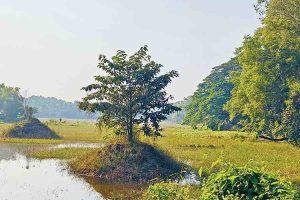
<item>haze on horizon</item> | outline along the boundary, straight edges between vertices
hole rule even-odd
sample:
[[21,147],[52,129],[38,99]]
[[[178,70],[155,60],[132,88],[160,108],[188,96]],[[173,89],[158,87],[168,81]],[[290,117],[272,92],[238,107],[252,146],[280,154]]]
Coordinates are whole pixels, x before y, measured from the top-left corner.
[[200,81],[207,76],[212,68],[229,60],[234,54],[235,49],[242,44],[243,38],[246,34],[252,34],[260,24],[257,16],[253,8],[254,0],[192,0],[188,1],[178,0],[155,0],[149,1],[141,0],[115,1],[93,0],[84,1],[74,0],[57,0],[47,1],[29,0],[25,1],[9,0],[0,0],[0,24],[1,28],[0,47],[0,82],[26,90],[32,95],[41,95],[49,97],[55,97],[70,101],[78,100],[85,94],[79,89],[93,82],[93,76],[98,73],[97,60],[99,54],[104,54],[110,57],[119,49],[125,50],[129,55],[144,45],[148,45],[153,59],[164,65],[166,71],[174,69],[180,72],[180,77],[174,80],[168,90],[177,100],[192,95]]

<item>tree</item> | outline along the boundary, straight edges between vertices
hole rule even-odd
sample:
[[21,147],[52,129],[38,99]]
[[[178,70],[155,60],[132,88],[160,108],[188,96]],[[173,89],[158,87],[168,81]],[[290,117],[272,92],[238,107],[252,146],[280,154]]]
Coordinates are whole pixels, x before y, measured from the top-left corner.
[[[265,2],[265,14],[262,19],[263,26],[256,31],[254,35],[245,37],[244,43],[238,54],[239,63],[242,65],[242,71],[239,76],[235,76],[232,80],[235,86],[232,92],[232,97],[225,107],[230,114],[231,118],[241,114],[248,117],[246,121],[242,121],[246,129],[257,132],[260,136],[273,140],[292,139],[292,131],[285,132],[283,126],[288,121],[298,124],[299,117],[291,117],[299,114],[297,110],[299,102],[294,99],[295,95],[292,86],[300,84],[300,25],[299,21],[300,17],[300,0],[271,0],[269,1],[260,1],[259,3]],[[300,137],[294,138],[293,140],[300,140]],[[299,125],[294,125],[294,129]]]
[[24,117],[23,100],[24,99],[20,94],[20,90],[21,89],[7,86],[3,85],[5,84],[0,84],[0,121],[7,122],[13,122],[21,120]]
[[281,125],[277,128],[276,132],[280,135],[281,135],[292,143],[296,145],[300,144],[300,114],[300,82],[290,82],[289,85],[290,91],[288,100],[286,100],[286,107],[282,115],[282,121]]
[[242,69],[238,63],[236,57],[228,62],[221,65],[213,68],[212,72],[198,86],[198,88],[192,97],[192,101],[187,107],[187,114],[184,120],[184,124],[189,124],[195,127],[198,124],[206,125],[209,128],[213,130],[218,130],[231,129],[234,124],[229,119],[229,113],[223,109],[224,104],[230,99],[231,95],[230,93],[233,88],[233,84],[228,81],[231,73],[237,73]]
[[24,117],[24,119],[29,120],[33,119],[35,114],[38,113],[38,109],[34,107],[31,107],[27,105],[24,107],[24,114],[25,112]]
[[79,105],[81,109],[91,112],[101,112],[98,123],[114,129],[116,134],[126,134],[130,143],[134,142],[134,126],[141,124],[143,133],[148,136],[161,136],[161,129],[159,123],[167,118],[168,115],[181,109],[168,103],[173,97],[167,94],[165,90],[166,86],[171,82],[172,78],[178,77],[177,71],[171,71],[160,76],[160,71],[163,66],[153,61],[147,52],[148,48],[145,46],[128,58],[127,54],[123,51],[119,50],[116,55],[112,57],[111,61],[103,55],[99,55],[99,62],[98,67],[106,74],[95,76],[95,83],[83,88],[88,94]]
[[257,0],[257,4],[255,6],[256,11],[261,15],[262,19],[266,19],[265,16],[266,12],[268,12],[268,15],[273,17],[273,20],[278,20],[283,19],[287,22],[288,22],[289,26],[299,27],[300,19],[300,14],[299,10],[300,8],[299,3],[300,5],[300,0]]
[[35,113],[36,114],[38,111],[38,109],[34,107],[29,106],[30,102],[29,95],[28,96],[28,91],[24,91],[23,96],[23,104],[24,114],[23,118],[26,120],[30,120],[33,119]]

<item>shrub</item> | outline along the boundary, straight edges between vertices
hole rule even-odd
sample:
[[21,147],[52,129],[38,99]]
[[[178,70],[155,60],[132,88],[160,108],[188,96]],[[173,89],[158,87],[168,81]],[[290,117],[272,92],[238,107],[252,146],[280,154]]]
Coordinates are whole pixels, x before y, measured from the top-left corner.
[[149,187],[144,196],[144,199],[147,200],[188,200],[189,198],[189,194],[188,196],[189,191],[189,187],[187,186],[183,186],[176,183],[168,182],[162,182],[149,186]]
[[266,173],[261,170],[244,167],[237,167],[231,166],[226,169],[222,171],[211,174],[208,178],[204,183],[202,190],[202,199],[216,200],[223,199],[246,199],[244,200],[252,199],[256,200],[273,199],[300,199],[295,189],[293,189],[291,183],[280,180],[276,174]]

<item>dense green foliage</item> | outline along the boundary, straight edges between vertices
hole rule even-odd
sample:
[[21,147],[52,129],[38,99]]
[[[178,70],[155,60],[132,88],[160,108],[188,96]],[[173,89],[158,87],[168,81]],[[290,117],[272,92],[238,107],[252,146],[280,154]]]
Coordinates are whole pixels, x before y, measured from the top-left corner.
[[195,126],[198,124],[204,125],[213,130],[220,130],[231,129],[234,123],[229,120],[229,113],[223,110],[223,106],[231,97],[230,93],[233,88],[233,84],[228,81],[231,73],[240,71],[241,68],[238,63],[236,59],[233,59],[228,62],[214,68],[210,75],[203,80],[203,82],[198,85],[198,89],[194,94],[192,98],[192,102],[187,107],[187,113],[183,123]]
[[199,85],[197,91],[194,93],[192,102],[187,108],[187,113],[183,123],[195,126],[199,124],[204,125],[213,130],[220,130],[236,128],[241,128],[244,130],[257,132],[261,137],[273,140],[288,140],[292,143],[296,144],[300,144],[300,100],[299,102],[300,91],[300,0],[259,0],[255,7],[261,18],[263,26],[257,30],[253,36],[246,36],[242,46],[236,51],[237,58],[214,69],[210,75]]
[[20,90],[21,89],[7,86],[3,85],[5,84],[0,84],[0,121],[7,122],[12,122],[21,120],[24,116],[25,108],[24,110],[23,102],[24,98],[20,95]]
[[211,174],[207,180],[204,183],[202,190],[202,198],[200,199],[209,200],[214,199],[218,200],[227,199],[234,199],[238,200],[245,199],[245,200],[250,199],[258,200],[271,199],[286,199],[295,200],[299,198],[297,192],[290,183],[280,180],[278,176],[270,173],[266,173],[261,170],[244,167],[237,168],[239,167],[230,166],[228,169],[215,173]]
[[172,78],[178,77],[178,74],[175,70],[160,76],[160,71],[163,66],[153,61],[147,52],[149,49],[145,46],[128,58],[124,51],[119,50],[116,55],[112,57],[112,62],[103,55],[100,55],[98,67],[107,74],[101,75],[95,77],[96,83],[83,88],[88,94],[80,104],[80,108],[84,110],[93,112],[100,111],[99,123],[115,129],[117,134],[123,134],[128,136],[128,140],[132,142],[134,138],[134,125],[142,124],[142,129],[145,135],[160,136],[160,127],[159,123],[163,120],[167,119],[167,116],[175,111],[179,111],[181,109],[167,102],[172,99],[172,96],[168,96],[165,90],[166,86],[171,82]]
[[52,97],[34,96],[32,96],[28,98],[28,104],[33,107],[37,108],[37,113],[34,115],[39,118],[57,118],[78,119],[90,119],[97,118],[98,115],[89,115],[89,114],[85,112],[80,110],[76,102],[68,102]]
[[287,135],[288,140],[292,143],[299,145],[300,143],[300,91],[300,83],[298,82],[293,82],[290,86],[290,91],[289,98],[286,102],[286,108],[283,113],[282,116],[282,123],[279,130],[277,131],[282,135]]
[[162,182],[149,186],[149,187],[144,196],[144,199],[147,200],[186,200],[190,199],[189,196],[189,188],[186,186],[182,186],[178,184],[171,182]]
[[247,120],[240,121],[247,130],[256,131],[261,135],[265,135],[271,138],[281,137],[286,138],[295,143],[298,143],[300,139],[299,135],[300,125],[299,117],[300,113],[299,95],[300,75],[300,28],[299,24],[300,16],[300,0],[273,0],[269,1],[260,1],[261,3],[266,2],[265,13],[262,19],[263,26],[257,30],[253,36],[247,36],[244,41],[242,48],[238,50],[238,58],[243,70],[238,76],[234,76],[232,80],[235,86],[232,92],[232,97],[225,107],[230,112],[231,120],[239,115],[248,116]]

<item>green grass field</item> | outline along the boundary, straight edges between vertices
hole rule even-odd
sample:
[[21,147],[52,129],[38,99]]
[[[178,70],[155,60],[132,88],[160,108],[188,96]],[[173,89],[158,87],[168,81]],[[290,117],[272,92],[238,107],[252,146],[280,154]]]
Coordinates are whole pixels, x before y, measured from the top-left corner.
[[52,120],[44,121],[45,125],[46,124],[53,130],[62,138],[58,140],[56,139],[49,140],[45,139],[26,139],[8,138],[4,136],[6,132],[9,128],[13,127],[13,124],[6,124],[0,123],[0,142],[18,143],[39,144],[54,144],[61,143],[78,142],[82,142],[97,143],[102,142],[106,135],[110,133],[109,131],[105,130],[100,130],[93,122],[77,121],[71,121],[62,123]]
[[298,148],[286,143],[279,143],[257,140],[254,134],[234,132],[218,132],[195,130],[188,127],[178,126],[170,126],[165,128],[164,135],[167,137],[160,138],[154,142],[153,141],[143,137],[145,141],[150,142],[160,148],[179,161],[189,164],[197,171],[202,166],[204,170],[210,168],[213,162],[219,159],[240,166],[246,165],[255,166],[277,173],[300,186],[300,148]]
[[[152,144],[161,149],[177,160],[186,164],[190,165],[193,169],[198,170],[201,166],[205,170],[209,169],[212,163],[219,159],[240,166],[246,165],[262,167],[269,171],[278,173],[288,180],[289,180],[300,186],[300,149],[284,142],[280,143],[269,142],[256,139],[255,134],[236,132],[216,132],[199,130],[195,130],[189,127],[183,126],[170,126],[165,125],[163,133],[164,137],[155,139],[142,136],[139,138],[144,142]],[[61,140],[20,139],[16,139],[1,137],[0,142],[4,142],[50,144],[72,142],[93,142],[98,143],[107,141],[106,138],[110,138],[111,131],[105,130],[99,130],[93,123],[87,122],[69,122],[61,124],[54,122],[46,122],[50,128],[56,131],[62,138]],[[55,158],[70,159],[93,150],[87,149],[64,148],[49,151],[45,150],[40,152],[31,152],[29,155],[40,158]],[[0,124],[0,131],[2,134],[13,125],[7,124]]]

